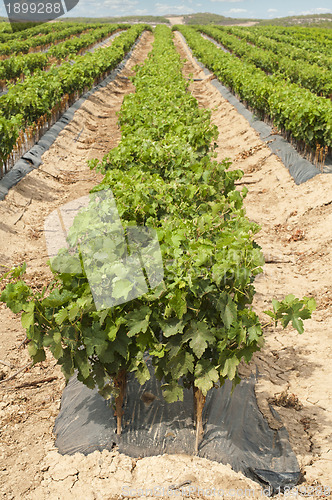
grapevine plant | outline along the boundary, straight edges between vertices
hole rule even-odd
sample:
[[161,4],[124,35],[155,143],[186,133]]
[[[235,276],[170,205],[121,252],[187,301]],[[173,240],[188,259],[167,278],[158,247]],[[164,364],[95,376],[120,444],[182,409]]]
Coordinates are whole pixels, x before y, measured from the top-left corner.
[[62,42],[52,46],[48,51],[42,52],[14,55],[6,59],[0,60],[0,80],[6,81],[27,76],[39,69],[42,70],[54,63],[54,57],[57,61],[61,61],[70,56],[72,56],[103,39],[119,29],[128,29],[129,25],[119,24],[107,24],[100,25],[96,24],[95,26],[89,26],[88,32],[85,32],[87,27],[81,29],[86,33],[79,36],[71,36]]
[[58,66],[53,65],[48,72],[36,71],[34,75],[27,76],[23,82],[9,85],[8,92],[0,97],[0,125],[1,129],[0,146],[0,160],[5,162],[12,151],[20,134],[20,131],[27,129],[31,124],[37,128],[38,120],[43,117],[49,119],[66,95],[82,94],[86,90],[91,88],[100,77],[115,68],[123,59],[141,33],[145,30],[151,28],[142,24],[138,24],[131,27],[115,39],[110,47],[97,49],[94,53],[88,53],[83,56],[75,56],[72,62],[67,61]]
[[[210,123],[210,112],[198,108],[197,102],[188,91],[188,82],[181,76],[182,62],[173,44],[171,31],[166,26],[158,26],[155,31],[155,42],[145,64],[138,68],[134,80],[136,93],[125,97],[119,117],[123,140],[100,162],[92,160],[91,165],[105,174],[102,182],[94,188],[91,204],[78,214],[67,236],[71,250],[63,249],[51,263],[55,279],[41,292],[34,293],[21,277],[26,266],[8,272],[6,278],[10,281],[0,298],[16,313],[23,311],[22,323],[27,332],[29,352],[35,362],[45,360],[45,347],[49,348],[59,364],[67,380],[77,371],[78,379],[91,388],[97,386],[104,399],[114,395],[117,420],[117,432],[121,433],[121,420],[128,372],[133,372],[141,385],[151,377],[147,362],[147,353],[157,378],[161,381],[164,397],[169,403],[182,399],[184,388],[193,388],[196,451],[203,434],[202,412],[208,391],[230,379],[234,386],[239,382],[238,367],[242,358],[247,364],[263,344],[263,330],[258,317],[251,306],[255,291],[253,283],[264,262],[260,248],[252,239],[259,229],[258,225],[248,220],[243,205],[246,190],[235,190],[235,181],[241,178],[242,172],[237,170],[229,171],[229,161],[215,162],[211,144],[217,137],[217,128]],[[130,269],[118,263],[118,275],[108,283],[110,293],[122,302],[114,306],[97,309],[87,272],[86,259],[93,265],[104,255],[117,257],[119,249],[137,226],[157,233],[162,258],[164,278],[158,286],[150,287],[143,295],[130,299],[135,284]],[[300,300],[289,294],[282,302],[273,300],[273,310],[267,312],[272,323],[280,322],[285,328],[289,322],[302,334],[304,319],[309,318],[315,307],[314,299],[305,298]],[[114,195],[119,220],[106,227],[105,218],[113,199]],[[107,280],[114,271],[114,263],[104,257],[101,279]],[[88,233],[92,243],[87,248],[84,238]]]
[[196,29],[188,26],[172,27],[179,30],[184,36],[195,56],[216,75],[219,80],[256,111],[260,117],[267,117],[271,119],[275,126],[288,132],[297,140],[301,141],[315,149],[317,144],[328,149],[332,147],[332,102],[327,98],[318,96],[294,83],[289,82],[283,75],[268,75],[262,70],[251,63],[243,61],[234,55],[220,50],[213,42],[204,39]]

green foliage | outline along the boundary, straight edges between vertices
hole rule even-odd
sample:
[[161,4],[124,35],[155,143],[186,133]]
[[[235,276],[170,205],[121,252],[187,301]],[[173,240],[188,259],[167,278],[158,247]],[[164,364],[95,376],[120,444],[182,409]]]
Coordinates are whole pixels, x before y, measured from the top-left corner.
[[85,24],[71,23],[59,24],[61,23],[52,23],[19,32],[9,36],[5,43],[0,43],[0,55],[27,54],[31,49],[48,45],[65,39],[69,37],[81,33],[88,28],[92,28],[96,25],[92,24],[89,26]]
[[137,38],[147,26],[141,25],[135,25],[116,38],[110,47],[97,49],[94,53],[88,53],[83,56],[75,56],[74,63],[65,62],[60,66],[52,66],[48,72],[36,71],[34,75],[27,76],[23,82],[9,85],[8,93],[0,97],[0,128],[2,132],[0,142],[0,159],[5,161],[12,150],[21,130],[37,121],[43,115],[49,116],[54,108],[58,105],[65,94],[71,94],[75,92],[82,92],[93,85],[96,79],[106,72],[116,67],[130,49]]
[[301,335],[304,331],[303,320],[310,318],[312,313],[316,307],[316,303],[314,298],[305,297],[301,300],[297,299],[294,295],[291,294],[286,296],[283,301],[272,300],[273,311],[265,311],[265,313],[271,317],[277,325],[278,320],[285,329],[291,321],[293,326]]
[[[6,59],[0,60],[0,80],[11,80],[29,75],[37,70],[43,70],[49,65],[52,58],[56,58],[60,61],[69,56],[73,56],[81,50],[90,46],[110,35],[118,29],[128,29],[129,25],[121,25],[117,24],[109,25],[84,25],[76,26],[74,30],[70,30],[66,39],[61,43],[54,44],[46,53],[40,53],[16,54]],[[64,36],[67,31],[63,34],[55,32],[52,36]]]
[[[193,52],[199,59],[206,66],[227,86],[236,94],[262,116],[267,116],[272,119],[276,127],[283,129],[292,134],[295,139],[303,141],[308,145],[315,149],[317,145],[332,148],[332,104],[330,100],[316,95],[294,83],[289,82],[278,75],[268,75],[262,70],[250,62],[242,61],[234,55],[223,51],[216,47],[214,43],[203,39],[198,30],[185,26],[178,26],[179,31],[184,35]],[[203,28],[211,32],[211,28]],[[221,33],[220,28],[216,32]]]
[[[264,262],[260,249],[253,239],[260,228],[246,218],[243,203],[247,190],[237,191],[234,182],[242,176],[242,172],[228,170],[229,162],[216,163],[211,145],[217,137],[217,129],[210,122],[210,112],[199,109],[197,102],[188,91],[188,83],[181,75],[182,63],[173,43],[170,29],[162,25],[156,29],[153,50],[144,65],[138,67],[134,81],[136,93],[125,97],[119,116],[122,133],[121,143],[100,162],[93,161],[91,166],[96,167],[105,174],[103,181],[93,190],[97,196],[87,209],[80,212],[68,234],[69,251],[63,250],[51,263],[55,280],[40,294],[35,294],[21,279],[22,270],[15,271],[0,299],[16,312],[23,310],[22,323],[30,340],[29,351],[35,362],[43,358],[45,348],[49,348],[60,365],[67,379],[78,369],[78,379],[89,387],[97,387],[106,399],[116,390],[113,384],[121,373],[132,371],[141,384],[151,376],[146,364],[146,352],[151,359],[156,375],[162,382],[163,394],[168,402],[183,398],[183,387],[197,387],[205,397],[210,389],[230,378],[234,385],[239,382],[238,365],[243,358],[248,364],[253,354],[263,346],[263,331],[258,317],[251,306],[255,291],[253,284]],[[124,234],[129,234],[133,226],[145,226],[157,232],[164,266],[164,280],[160,286],[126,302],[132,281],[129,276],[130,269],[122,266],[119,272],[115,294],[124,299],[120,305],[96,309],[88,278],[80,259],[89,258],[93,266],[105,254],[108,265],[115,247],[119,249]],[[284,327],[290,322],[301,329],[302,320],[308,318],[314,307],[312,299],[299,300],[290,295],[281,303],[274,302],[273,321],[280,321]],[[111,224],[103,217],[110,212],[113,198],[98,198],[99,191],[112,190],[123,229],[115,222]],[[86,236],[96,243],[84,252]],[[70,250],[80,247],[79,259]],[[98,237],[101,233],[110,234],[112,239]]]
[[[276,42],[277,47],[284,47],[284,55],[278,50],[271,51],[264,45],[260,48],[254,45],[257,41],[261,40],[261,30],[251,31],[247,30],[250,34],[250,44],[247,43],[247,39],[238,39],[242,32],[240,28],[235,29],[231,28],[217,28],[200,26],[199,30],[215,39],[234,54],[241,58],[242,61],[252,64],[266,72],[288,80],[301,86],[320,96],[329,97],[332,95],[332,72],[319,66],[312,61],[305,62],[302,58],[296,60],[289,58],[289,44],[295,37],[287,37],[284,42]],[[317,54],[319,58],[324,50],[323,43],[316,47],[320,50]],[[313,42],[311,41],[307,49],[308,50],[312,49]],[[267,38],[269,44],[271,39]],[[331,53],[332,46],[329,49]]]

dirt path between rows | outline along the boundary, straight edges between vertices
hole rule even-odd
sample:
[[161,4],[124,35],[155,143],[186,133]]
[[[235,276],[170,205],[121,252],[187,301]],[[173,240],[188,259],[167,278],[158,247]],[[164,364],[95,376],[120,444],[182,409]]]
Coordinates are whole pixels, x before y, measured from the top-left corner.
[[[319,308],[301,338],[290,329],[285,333],[271,329],[267,333],[267,342],[264,352],[254,359],[263,376],[259,385],[260,405],[265,412],[267,398],[286,389],[300,400],[296,408],[277,408],[291,436],[291,441],[309,484],[331,484],[331,453],[329,449],[331,398],[330,336],[331,318],[328,308],[331,298],[329,283],[331,265],[328,252],[332,234],[332,177],[320,176],[297,188],[285,168],[267,149],[241,116],[223,98],[209,82],[194,82],[191,90],[202,106],[217,107],[212,116],[220,131],[218,158],[231,157],[235,166],[243,169],[250,189],[246,204],[249,217],[260,223],[263,228],[257,239],[269,261],[257,285],[256,307],[261,312],[273,296],[280,297],[291,291],[300,296],[311,293],[317,297]],[[170,485],[180,485],[188,480],[191,488],[200,486],[201,494],[193,493],[190,498],[212,498],[209,488],[238,490],[237,498],[244,498],[241,492],[247,490],[252,498],[263,498],[259,486],[227,466],[196,457],[181,455],[152,457],[136,460],[114,451],[95,452],[90,455],[60,456],[55,448],[52,430],[59,408],[64,379],[51,355],[46,361],[22,373],[12,381],[0,384],[0,492],[3,499],[113,500],[123,493],[126,498],[159,498]],[[151,48],[152,34],[146,33],[119,78],[93,95],[75,115],[74,120],[65,128],[51,148],[43,157],[44,164],[21,181],[0,204],[0,265],[8,267],[27,261],[29,281],[39,288],[50,278],[43,228],[44,218],[56,208],[87,193],[102,177],[87,168],[86,161],[91,158],[102,158],[120,139],[116,113],[120,108],[124,94],[135,91],[132,83],[121,77],[130,75],[135,64],[142,62]],[[29,362],[27,350],[20,346],[24,336],[19,317],[0,305],[1,334],[0,359],[12,366],[0,364],[0,379],[4,379]],[[202,76],[199,68],[187,62],[184,72]],[[42,380],[50,380],[35,386],[23,385]],[[174,494],[162,498],[172,498],[180,490],[172,490]],[[178,494],[175,498],[189,498]]]
[[255,308],[263,319],[262,311],[270,307],[272,297],[279,299],[292,292],[299,297],[311,295],[316,298],[318,307],[311,320],[305,323],[305,333],[301,336],[290,327],[285,332],[271,327],[266,333],[266,344],[264,350],[256,356],[251,368],[254,372],[257,365],[262,376],[257,389],[261,408],[272,423],[273,419],[268,408],[268,399],[277,397],[286,407],[276,407],[290,435],[290,440],[302,469],[307,484],[318,484],[332,486],[332,451],[331,447],[332,411],[332,366],[331,362],[332,316],[330,306],[332,302],[331,280],[332,272],[331,248],[332,234],[332,175],[319,175],[302,185],[297,186],[282,163],[261,140],[245,119],[225,100],[190,55],[180,36],[176,33],[175,38],[178,49],[187,62],[184,68],[184,75],[207,80],[192,82],[190,89],[201,106],[212,109],[212,121],[218,126],[219,136],[217,152],[219,161],[228,158],[232,161],[232,168],[239,168],[245,172],[240,187],[247,186],[249,190],[245,203],[248,217],[263,227],[255,239],[262,248],[266,261],[263,274],[256,280],[256,291]]

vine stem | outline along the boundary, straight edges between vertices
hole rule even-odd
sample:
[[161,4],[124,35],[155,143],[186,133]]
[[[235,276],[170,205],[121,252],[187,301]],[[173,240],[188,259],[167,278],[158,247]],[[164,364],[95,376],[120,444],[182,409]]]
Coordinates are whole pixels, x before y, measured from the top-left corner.
[[117,434],[121,436],[122,428],[122,417],[124,413],[123,408],[123,403],[125,395],[127,379],[127,373],[124,369],[118,373],[118,375],[113,379],[115,387],[118,391],[118,395],[115,399],[115,414],[117,418]]
[[195,452],[195,454],[198,454],[198,449],[199,445],[203,438],[204,432],[202,418],[202,414],[206,399],[201,390],[194,385],[193,384],[194,406],[194,420],[196,428]]
[[263,325],[262,326],[261,328],[263,329],[269,326],[275,322],[275,320],[272,320],[267,323]]

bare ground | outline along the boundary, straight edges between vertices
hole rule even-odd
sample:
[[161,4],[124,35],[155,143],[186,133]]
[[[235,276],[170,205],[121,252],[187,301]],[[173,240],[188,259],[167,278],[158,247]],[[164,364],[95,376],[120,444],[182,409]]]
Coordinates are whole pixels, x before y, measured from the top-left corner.
[[[266,333],[266,346],[246,371],[255,370],[256,364],[262,376],[257,389],[260,406],[272,425],[276,424],[268,409],[267,401],[272,399],[283,406],[276,407],[290,435],[291,443],[301,465],[306,485],[332,486],[331,418],[332,401],[331,376],[331,314],[329,309],[332,299],[330,284],[331,262],[329,251],[332,235],[332,176],[320,175],[303,185],[297,187],[283,165],[260,140],[257,134],[229,103],[223,99],[208,80],[191,84],[191,90],[201,105],[214,109],[211,117],[219,129],[218,159],[231,158],[234,168],[241,168],[245,173],[243,181],[249,188],[246,204],[248,216],[263,227],[256,240],[262,247],[267,261],[263,273],[257,281],[255,307],[261,316],[273,297],[279,298],[293,291],[297,296],[314,295],[319,307],[312,320],[306,322],[306,331],[301,337],[290,328],[285,332],[271,327]],[[263,498],[259,486],[227,466],[196,457],[167,455],[136,460],[114,451],[95,452],[87,457],[77,454],[71,457],[59,455],[54,446],[53,427],[65,381],[51,356],[44,362],[20,374],[12,381],[0,383],[0,492],[3,499],[116,499],[121,493],[136,498],[146,498],[140,489],[174,485],[179,487],[186,481],[201,489],[201,494],[193,493],[190,498],[213,498],[207,488],[238,489],[238,498],[246,498],[239,491],[251,490],[251,498]],[[43,158],[44,164],[19,183],[0,204],[0,264],[7,267],[28,261],[28,280],[38,288],[50,278],[42,223],[45,217],[56,208],[87,193],[102,178],[87,168],[86,159],[101,157],[121,139],[116,116],[125,94],[134,91],[132,84],[123,78],[117,78],[114,83],[94,94],[76,114],[74,119],[64,130]],[[19,347],[24,337],[19,316],[0,306],[1,328],[0,360],[11,365],[0,364],[0,379],[5,379],[30,361],[25,347]],[[143,61],[151,47],[152,35],[147,32],[120,76],[129,76],[133,65]],[[200,68],[188,57],[183,73],[203,77]],[[181,40],[176,37],[177,47],[184,56]],[[40,380],[38,385],[26,385]],[[323,498],[313,494],[310,498]]]

